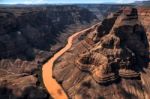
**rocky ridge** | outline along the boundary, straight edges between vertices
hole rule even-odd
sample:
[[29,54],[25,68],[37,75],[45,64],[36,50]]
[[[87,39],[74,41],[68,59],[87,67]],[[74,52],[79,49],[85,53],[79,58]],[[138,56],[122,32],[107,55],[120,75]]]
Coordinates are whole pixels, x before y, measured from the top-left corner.
[[142,10],[135,8],[125,7],[117,12],[108,16],[107,18],[103,20],[101,24],[93,30],[90,31],[82,36],[82,39],[79,37],[74,43],[73,47],[58,59],[53,69],[53,75],[57,81],[61,84],[67,94],[68,94],[69,98],[78,99],[85,99],[85,98],[89,99],[93,98],[94,99],[130,99],[150,99],[149,93],[150,94],[149,86],[150,82],[149,75],[150,70],[149,69],[149,45],[148,34],[149,28],[145,27],[150,24],[148,20],[146,22],[140,18],[145,17],[147,18],[145,20],[149,19],[145,13],[149,14],[148,9],[140,12]]

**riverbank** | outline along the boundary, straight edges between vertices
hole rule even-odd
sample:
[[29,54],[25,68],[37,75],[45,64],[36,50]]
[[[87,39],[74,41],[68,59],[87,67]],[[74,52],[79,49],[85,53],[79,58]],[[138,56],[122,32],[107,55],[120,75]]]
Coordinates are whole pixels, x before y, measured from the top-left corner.
[[53,79],[52,74],[52,68],[55,61],[64,53],[72,46],[72,43],[75,37],[79,36],[78,35],[83,33],[88,30],[92,28],[93,26],[91,27],[81,31],[74,34],[68,38],[68,42],[64,48],[59,51],[55,54],[54,55],[48,62],[43,65],[42,72],[43,81],[45,86],[48,91],[52,96],[53,98],[58,99],[67,99],[67,96],[65,92],[64,92],[62,87],[57,83],[55,79]]

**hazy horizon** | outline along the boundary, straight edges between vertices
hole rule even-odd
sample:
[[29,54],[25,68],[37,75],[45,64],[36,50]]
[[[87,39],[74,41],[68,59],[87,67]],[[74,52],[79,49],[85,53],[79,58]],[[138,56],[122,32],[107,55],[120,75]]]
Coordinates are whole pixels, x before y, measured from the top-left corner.
[[0,4],[121,4],[132,3],[136,1],[150,1],[148,0],[85,0],[87,1],[83,0],[36,0],[36,3],[35,0],[21,0],[23,1],[19,0],[0,0]]

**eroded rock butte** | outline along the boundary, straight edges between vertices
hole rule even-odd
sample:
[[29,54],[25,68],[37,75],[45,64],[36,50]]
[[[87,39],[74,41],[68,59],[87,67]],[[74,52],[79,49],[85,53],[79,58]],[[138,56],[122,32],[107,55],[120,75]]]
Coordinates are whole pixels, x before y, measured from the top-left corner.
[[59,83],[61,81],[62,86],[70,98],[84,99],[87,97],[90,99],[97,99],[101,98],[110,99],[126,99],[127,94],[130,99],[136,98],[141,99],[150,98],[149,93],[150,93],[149,89],[145,87],[149,85],[150,81],[149,79],[145,79],[148,74],[149,54],[149,43],[147,37],[147,30],[144,26],[141,20],[141,13],[138,12],[142,10],[141,9],[126,7],[113,14],[109,15],[106,19],[104,19],[102,23],[93,30],[88,33],[84,34],[81,39],[77,39],[74,43],[73,47],[67,52],[59,58],[53,69],[53,75]]

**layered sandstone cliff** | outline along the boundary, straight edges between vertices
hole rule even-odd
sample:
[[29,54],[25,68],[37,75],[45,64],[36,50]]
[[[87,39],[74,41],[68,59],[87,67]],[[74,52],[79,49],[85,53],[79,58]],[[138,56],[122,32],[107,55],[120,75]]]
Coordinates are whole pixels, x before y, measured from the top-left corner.
[[[102,23],[93,30],[83,35],[82,38],[75,40],[74,44],[71,49],[59,58],[55,65],[53,69],[53,75],[55,78],[62,86],[69,97],[75,99],[114,99],[150,99],[150,93],[149,86],[150,82],[149,75],[150,70],[149,69],[149,41],[147,38],[149,29],[145,26],[150,24],[149,21],[145,21],[141,19],[141,13],[138,8],[134,8],[126,7],[113,14],[112,14],[102,21]],[[145,20],[149,19],[147,16]]]

